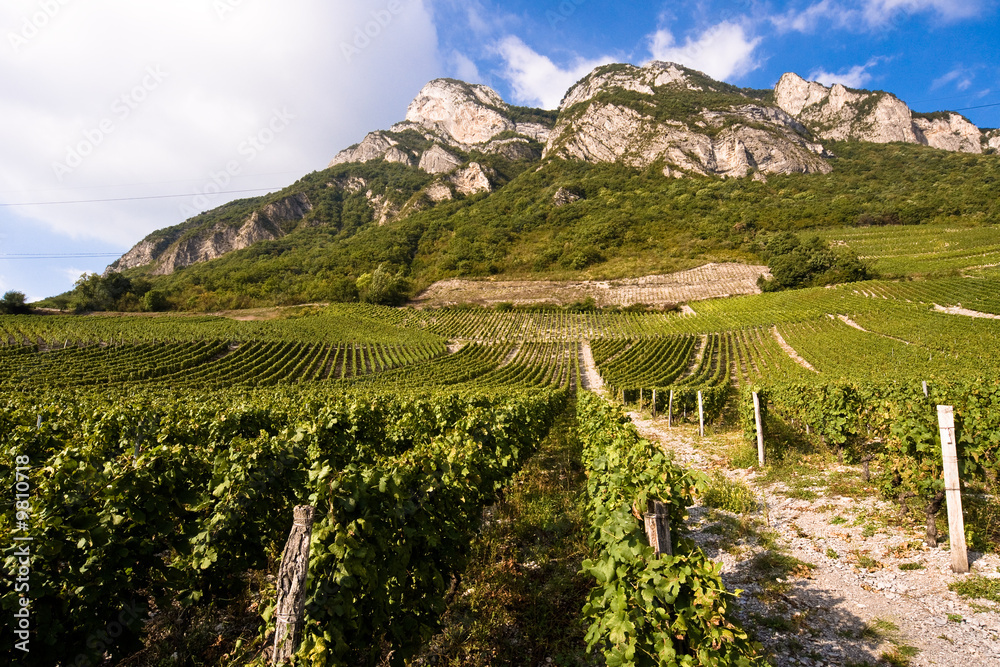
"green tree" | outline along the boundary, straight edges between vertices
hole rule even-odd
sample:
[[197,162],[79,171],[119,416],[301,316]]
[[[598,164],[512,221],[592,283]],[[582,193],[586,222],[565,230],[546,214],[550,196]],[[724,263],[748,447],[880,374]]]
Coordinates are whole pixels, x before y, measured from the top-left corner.
[[26,295],[22,292],[10,290],[6,292],[0,300],[0,314],[26,314],[30,312],[30,308],[26,302]]
[[393,273],[383,262],[373,272],[364,274],[357,279],[356,286],[361,300],[370,303],[391,306],[401,305],[407,298],[409,290],[409,283],[400,271]]

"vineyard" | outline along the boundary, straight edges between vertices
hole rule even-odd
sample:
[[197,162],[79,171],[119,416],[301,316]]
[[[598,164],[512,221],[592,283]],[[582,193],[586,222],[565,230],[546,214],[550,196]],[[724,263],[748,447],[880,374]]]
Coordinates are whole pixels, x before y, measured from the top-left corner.
[[[884,281],[696,302],[682,312],[514,310],[471,307],[421,310],[343,304],[267,321],[237,321],[220,317],[0,316],[0,468],[7,479],[24,481],[31,501],[4,513],[0,526],[8,571],[16,571],[15,536],[31,535],[32,664],[115,664],[140,648],[144,639],[138,619],[120,639],[93,639],[131,603],[139,620],[173,608],[209,614],[219,602],[253,595],[271,601],[256,608],[257,625],[244,638],[259,648],[273,627],[273,574],[297,504],[315,506],[300,665],[401,664],[417,655],[433,636],[462,574],[485,509],[503,497],[511,477],[533,456],[555,422],[571,412],[582,444],[592,551],[581,566],[595,586],[580,614],[588,625],[587,643],[609,663],[688,664],[678,657],[701,655],[694,664],[750,665],[759,662],[746,632],[732,623],[717,570],[684,536],[684,512],[707,481],[675,465],[632,430],[615,402],[668,415],[671,422],[737,424],[754,436],[747,409],[751,389],[763,398],[769,447],[781,447],[777,434],[814,438],[845,462],[861,463],[884,497],[924,513],[930,542],[944,493],[935,405],[955,406],[964,481],[970,488],[991,489],[998,476],[1000,417],[1000,321],[941,311],[960,307],[1000,315],[1000,282],[981,277],[905,282]],[[671,557],[652,557],[636,511],[656,496],[669,505],[676,539]],[[13,636],[18,593],[6,586],[0,599],[6,636]],[[590,354],[608,399],[583,390]]]

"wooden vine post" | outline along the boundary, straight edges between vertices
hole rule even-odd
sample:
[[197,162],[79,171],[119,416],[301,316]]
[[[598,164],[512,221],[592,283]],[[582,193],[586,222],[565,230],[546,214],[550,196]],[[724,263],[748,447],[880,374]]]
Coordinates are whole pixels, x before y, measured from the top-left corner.
[[655,418],[657,417],[657,402],[656,404],[657,396],[657,390],[652,388],[652,404],[651,408],[652,412],[652,417]]
[[922,381],[922,387],[923,393],[925,397],[928,397],[929,395],[928,385],[926,381]]
[[939,405],[937,409],[942,448],[943,463],[952,561],[952,570],[957,573],[969,573],[969,568],[963,516],[954,421],[954,411],[952,406]]
[[759,392],[753,392],[754,413],[757,438],[759,467],[763,468],[765,464],[764,441],[762,426]]
[[648,500],[648,510],[644,515],[644,526],[649,543],[658,557],[664,554],[672,555],[672,550],[669,517],[666,506],[663,502],[656,500]]
[[273,664],[282,664],[290,659],[297,651],[303,627],[310,542],[314,513],[313,506],[295,506],[293,524],[282,557],[277,583],[277,596],[275,638],[272,660]]
[[697,393],[698,400],[699,422],[699,436],[704,438],[704,422],[703,403],[702,392],[700,389]]
[[672,426],[672,409],[674,392],[672,388],[669,392],[668,411],[668,428]]

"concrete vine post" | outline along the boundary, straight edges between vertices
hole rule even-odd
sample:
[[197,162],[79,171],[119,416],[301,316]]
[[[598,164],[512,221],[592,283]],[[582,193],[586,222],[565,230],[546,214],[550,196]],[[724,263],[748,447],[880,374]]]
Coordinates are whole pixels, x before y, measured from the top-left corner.
[[282,664],[290,659],[297,651],[303,629],[310,542],[314,513],[314,506],[295,506],[293,524],[282,557],[277,583],[277,604],[275,612],[276,622],[272,663]]
[[754,391],[752,394],[753,398],[758,450],[758,457],[759,467],[763,468],[765,464],[764,438],[763,435],[761,413],[759,393]]
[[703,403],[702,392],[700,389],[697,393],[698,402],[699,420],[699,436],[704,438],[704,420]]
[[669,391],[668,414],[668,427],[672,427],[672,411],[674,391],[672,389]]
[[954,411],[952,406],[939,405],[937,409],[942,448],[943,464],[953,572],[964,573],[969,572],[968,556],[963,517],[954,420]]

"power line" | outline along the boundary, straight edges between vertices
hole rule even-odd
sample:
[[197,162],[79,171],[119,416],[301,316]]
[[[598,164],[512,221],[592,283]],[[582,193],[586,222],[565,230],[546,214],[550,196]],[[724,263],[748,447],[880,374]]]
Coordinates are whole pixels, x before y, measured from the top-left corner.
[[288,186],[276,186],[269,188],[261,188],[242,190],[223,191],[208,193],[193,193],[166,195],[143,196],[114,198],[62,201],[5,203],[0,203],[0,207],[29,206],[58,205],[90,203],[99,203],[146,200],[193,197],[202,196],[214,196],[222,194],[231,194],[255,192],[267,192],[280,189]]
[[993,103],[990,104],[954,109],[954,111],[958,111],[979,109],[1000,106],[1000,103]]
[[[104,185],[91,185],[69,186],[54,188],[43,188],[27,190],[21,189],[0,191],[0,195],[9,194],[24,194],[40,192],[51,192],[73,190],[101,189],[170,184],[183,183],[203,182],[205,177],[156,181],[136,183],[127,183]],[[240,174],[233,176],[233,180],[244,178],[249,178],[272,175],[302,174],[301,170],[294,171],[265,172],[249,174]]]
[[111,257],[120,257],[121,253],[68,253],[66,254],[0,254],[0,260],[29,260],[52,259],[95,259]]

